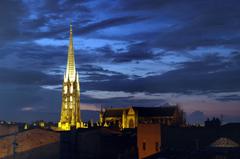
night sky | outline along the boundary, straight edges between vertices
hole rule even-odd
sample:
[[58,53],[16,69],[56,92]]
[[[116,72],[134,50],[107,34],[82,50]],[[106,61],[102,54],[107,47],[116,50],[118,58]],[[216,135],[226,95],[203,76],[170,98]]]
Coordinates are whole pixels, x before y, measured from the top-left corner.
[[[240,121],[240,6],[240,0],[132,0],[43,0],[39,1],[33,0],[0,0],[0,7],[0,120],[29,121],[41,119],[54,121],[58,120],[61,107],[61,87],[67,60],[67,52],[69,36],[69,25],[72,20],[74,38],[75,58],[80,77],[81,95],[81,110],[99,110],[100,106],[111,107],[144,106],[148,107],[166,105],[179,104],[186,111],[188,122],[203,121],[208,117],[223,116],[224,122]],[[92,118],[86,112],[84,119]]]

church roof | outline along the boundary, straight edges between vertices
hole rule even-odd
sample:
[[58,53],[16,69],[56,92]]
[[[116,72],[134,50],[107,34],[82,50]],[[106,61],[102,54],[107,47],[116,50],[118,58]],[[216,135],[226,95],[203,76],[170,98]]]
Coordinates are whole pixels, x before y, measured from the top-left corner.
[[[176,106],[171,106],[167,107],[133,107],[132,106],[133,110],[138,113],[138,116],[143,117],[147,117],[160,116],[164,117],[165,116],[173,116],[178,107]],[[129,108],[114,108],[106,109],[104,113],[104,117],[122,117],[123,111],[125,110],[129,110],[131,107]]]
[[122,117],[123,111],[123,110],[127,110],[125,108],[121,108],[117,109],[115,108],[109,108],[111,109],[106,109],[104,113],[104,117]]
[[173,116],[176,110],[177,110],[177,106],[169,106],[167,107],[133,107],[134,110],[138,112],[138,116],[143,117],[158,116]]

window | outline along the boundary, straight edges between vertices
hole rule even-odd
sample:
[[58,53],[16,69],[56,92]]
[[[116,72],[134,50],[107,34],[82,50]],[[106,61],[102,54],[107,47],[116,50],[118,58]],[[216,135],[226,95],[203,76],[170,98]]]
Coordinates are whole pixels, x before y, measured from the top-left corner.
[[159,151],[159,143],[157,141],[155,144],[155,150],[158,151]]
[[146,142],[143,142],[142,147],[145,152],[146,149]]
[[67,89],[68,89],[66,85],[64,87],[64,94],[67,94]]

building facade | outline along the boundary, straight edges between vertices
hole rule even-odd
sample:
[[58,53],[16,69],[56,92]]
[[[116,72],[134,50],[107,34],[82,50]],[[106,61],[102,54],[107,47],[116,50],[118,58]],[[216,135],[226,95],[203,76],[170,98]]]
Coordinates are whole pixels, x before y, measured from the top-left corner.
[[80,128],[82,125],[80,117],[80,89],[78,72],[77,72],[75,64],[74,54],[73,39],[72,27],[70,24],[70,36],[68,52],[68,56],[66,72],[65,71],[62,92],[62,102],[61,115],[60,120],[58,124],[58,127],[63,130],[69,130],[72,128]]
[[137,138],[137,142],[138,158],[141,159],[145,158],[146,157],[160,152],[161,150],[161,128],[160,124],[139,124],[137,130],[136,134]]
[[173,125],[185,125],[185,121],[184,112],[177,106],[171,106],[167,107],[138,107],[118,108],[111,108],[103,110],[100,113],[100,124],[103,126],[113,126],[118,127],[122,129],[127,128],[134,128],[138,127],[138,124],[158,124],[170,126]]

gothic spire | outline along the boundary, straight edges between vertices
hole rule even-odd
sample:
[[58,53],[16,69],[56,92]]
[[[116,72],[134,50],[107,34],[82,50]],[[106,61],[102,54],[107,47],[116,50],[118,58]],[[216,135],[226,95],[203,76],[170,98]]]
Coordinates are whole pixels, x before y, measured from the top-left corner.
[[66,78],[70,80],[70,81],[74,81],[75,79],[76,71],[75,62],[74,55],[73,40],[72,25],[71,23],[70,26],[70,36],[69,40],[68,55],[67,67],[66,74]]

